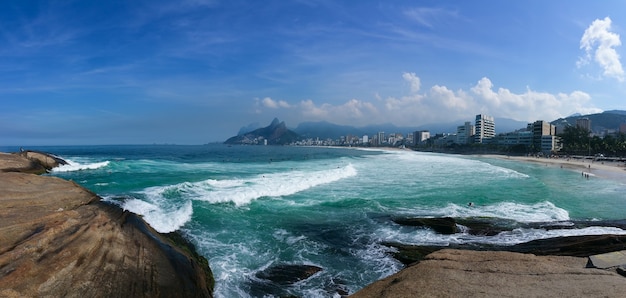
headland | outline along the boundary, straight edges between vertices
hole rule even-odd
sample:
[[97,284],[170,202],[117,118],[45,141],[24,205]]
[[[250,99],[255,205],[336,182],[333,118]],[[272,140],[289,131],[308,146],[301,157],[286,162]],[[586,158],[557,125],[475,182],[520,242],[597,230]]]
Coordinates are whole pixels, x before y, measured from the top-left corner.
[[141,217],[101,201],[97,195],[73,182],[54,177],[37,175],[32,173],[41,173],[61,162],[53,156],[35,152],[22,152],[13,154],[0,153],[0,297],[212,297],[213,277],[206,259],[196,253],[194,247],[176,233],[160,234],[144,222]]

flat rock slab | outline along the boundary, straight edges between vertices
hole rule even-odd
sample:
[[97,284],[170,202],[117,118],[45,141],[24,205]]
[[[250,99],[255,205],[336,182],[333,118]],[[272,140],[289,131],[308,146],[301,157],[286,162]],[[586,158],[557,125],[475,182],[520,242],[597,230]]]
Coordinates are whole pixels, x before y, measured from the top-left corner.
[[602,269],[624,265],[626,265],[626,250],[621,250],[623,251],[619,251],[601,254],[589,256],[589,259],[594,267]]
[[478,251],[443,249],[429,255],[421,262],[386,278],[373,283],[351,296],[355,298],[372,297],[527,297],[623,297],[626,292],[626,279],[615,272],[594,268],[585,268],[588,258],[563,256],[539,256],[510,252]]

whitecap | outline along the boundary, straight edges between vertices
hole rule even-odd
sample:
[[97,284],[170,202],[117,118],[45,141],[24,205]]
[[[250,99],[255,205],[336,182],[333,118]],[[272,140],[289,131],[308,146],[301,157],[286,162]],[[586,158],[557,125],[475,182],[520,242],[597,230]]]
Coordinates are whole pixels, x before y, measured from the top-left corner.
[[67,164],[52,169],[53,172],[68,172],[86,170],[90,170],[97,169],[108,166],[110,162],[108,161],[89,163],[84,164],[69,160],[66,159]]
[[232,202],[239,206],[245,205],[256,199],[263,197],[279,197],[291,195],[320,185],[330,183],[356,175],[357,171],[350,163],[349,165],[328,170],[314,171],[301,171],[297,170],[277,173],[262,174],[247,178],[221,180],[209,179],[196,183],[186,182],[173,185],[147,188],[143,191],[149,196],[182,196],[196,200],[206,201],[212,203],[221,203]]
[[167,233],[176,231],[191,219],[193,213],[192,202],[188,200],[182,207],[176,208],[166,208],[138,199],[129,199],[122,203],[121,207],[125,210],[141,215],[148,224],[157,231],[161,233]]

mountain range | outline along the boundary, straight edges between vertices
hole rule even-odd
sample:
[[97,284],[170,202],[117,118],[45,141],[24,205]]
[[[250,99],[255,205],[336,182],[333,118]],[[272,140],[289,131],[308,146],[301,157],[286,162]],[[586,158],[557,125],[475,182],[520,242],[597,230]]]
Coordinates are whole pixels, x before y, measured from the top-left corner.
[[[385,124],[373,125],[358,127],[346,125],[339,125],[324,121],[318,122],[302,122],[296,128],[288,129],[285,123],[275,118],[269,126],[261,127],[257,122],[241,128],[237,136],[229,138],[225,144],[256,144],[265,140],[270,144],[287,144],[300,139],[314,138],[325,139],[337,139],[341,137],[350,135],[355,136],[372,135],[379,132],[408,134],[416,131],[427,130],[433,135],[439,133],[455,133],[462,122],[439,123],[410,127],[399,127],[389,123]],[[583,117],[591,119],[592,131],[598,133],[610,129],[618,129],[620,125],[626,123],[626,111],[618,110],[613,110],[601,113],[585,115],[575,114],[565,118],[560,118],[550,123],[557,125],[576,125],[576,120]],[[497,134],[504,133],[526,128],[527,122],[504,118],[495,118]]]
[[582,118],[588,118],[591,122],[591,131],[595,133],[601,133],[607,130],[618,130],[621,124],[626,124],[626,111],[620,110],[612,110],[610,111],[605,111],[601,113],[585,115],[574,115],[564,118],[560,118],[551,122],[551,123],[555,125],[568,126],[566,125],[575,126],[576,124],[576,120]]

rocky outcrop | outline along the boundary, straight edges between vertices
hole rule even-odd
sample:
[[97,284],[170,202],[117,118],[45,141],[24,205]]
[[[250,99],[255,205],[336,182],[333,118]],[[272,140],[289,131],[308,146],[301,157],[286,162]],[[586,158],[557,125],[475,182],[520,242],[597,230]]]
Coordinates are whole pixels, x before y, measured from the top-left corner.
[[350,297],[356,298],[381,297],[544,297],[622,297],[626,290],[626,283],[623,277],[613,271],[585,267],[587,262],[586,258],[559,256],[539,256],[509,252],[495,252],[443,249],[429,255],[422,261],[395,274],[367,286]]
[[[393,256],[408,267],[393,275],[370,285],[350,297],[590,297],[621,297],[626,285],[622,275],[626,275],[626,235],[586,235],[541,239],[510,246],[500,246],[476,243],[464,244],[451,244],[447,246],[415,245],[388,242],[382,244],[394,248]],[[392,220],[399,224],[431,229],[438,233],[449,234],[453,225],[463,232],[476,235],[491,235],[521,227],[556,229],[578,228],[598,225],[624,228],[624,220],[606,221],[584,221],[541,223],[519,223],[514,221],[495,218],[404,218]]]
[[65,160],[47,153],[27,150],[19,153],[0,153],[0,172],[17,172],[39,174],[45,173],[55,167],[67,164]]
[[256,274],[256,277],[267,280],[280,285],[290,285],[302,280],[306,279],[310,277],[316,273],[322,271],[323,269],[319,267],[311,265],[280,264],[268,268],[265,270],[261,271]]
[[458,230],[454,218],[448,217],[441,218],[397,218],[393,219],[394,222],[401,225],[411,226],[426,227],[433,229],[435,232],[443,234],[455,234]]
[[268,145],[284,145],[292,143],[296,141],[300,138],[298,134],[292,131],[287,128],[285,122],[280,122],[276,117],[269,126],[256,129],[256,130],[232,137],[224,142],[226,144],[245,144],[250,145],[265,144],[266,140]]
[[[177,234],[163,235],[156,232],[138,216],[101,201],[98,196],[72,182],[57,178],[23,173],[0,172],[0,297],[212,297],[213,279],[207,260],[196,253],[193,247]],[[8,164],[3,153],[0,170]]]

